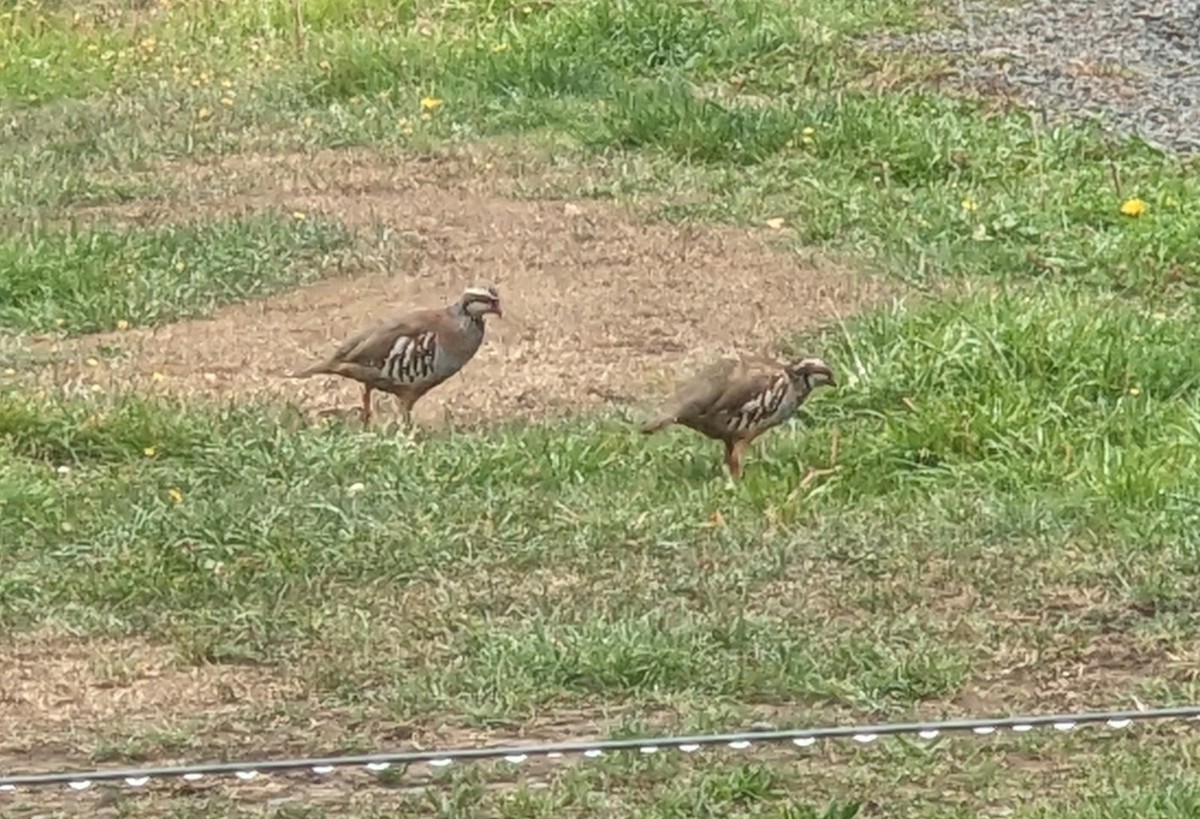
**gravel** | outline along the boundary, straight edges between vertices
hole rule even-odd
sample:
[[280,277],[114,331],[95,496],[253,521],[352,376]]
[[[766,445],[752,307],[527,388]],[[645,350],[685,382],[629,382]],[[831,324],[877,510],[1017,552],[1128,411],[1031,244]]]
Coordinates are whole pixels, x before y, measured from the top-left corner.
[[1047,110],[1049,119],[1098,117],[1117,135],[1136,135],[1163,150],[1188,155],[1200,152],[1200,0],[1037,0],[1007,7],[976,0],[961,0],[957,7],[958,27],[914,34],[892,34],[872,39],[873,48],[952,57],[951,82],[986,92],[1008,93],[1024,104]]

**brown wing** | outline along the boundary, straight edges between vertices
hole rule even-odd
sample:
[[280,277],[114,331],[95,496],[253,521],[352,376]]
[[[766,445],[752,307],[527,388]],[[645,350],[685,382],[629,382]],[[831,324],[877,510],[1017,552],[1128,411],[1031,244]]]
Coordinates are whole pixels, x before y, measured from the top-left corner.
[[738,362],[733,359],[723,359],[708,366],[680,385],[662,411],[676,417],[694,414],[717,401],[727,386],[728,380],[738,366]]
[[386,356],[399,337],[407,335],[416,335],[436,328],[444,311],[436,308],[421,308],[421,309],[401,311],[383,319],[343,342],[328,358],[299,373],[294,377],[301,377],[325,371],[341,362],[377,368],[382,366]]
[[737,379],[730,382],[718,398],[710,404],[706,411],[709,416],[727,412],[735,412],[748,402],[771,387],[778,376],[777,372],[760,372],[748,373]]
[[642,427],[645,432],[653,432],[679,420],[696,418],[739,407],[768,385],[780,366],[775,362],[757,357],[722,358],[705,368],[682,384],[656,417]]

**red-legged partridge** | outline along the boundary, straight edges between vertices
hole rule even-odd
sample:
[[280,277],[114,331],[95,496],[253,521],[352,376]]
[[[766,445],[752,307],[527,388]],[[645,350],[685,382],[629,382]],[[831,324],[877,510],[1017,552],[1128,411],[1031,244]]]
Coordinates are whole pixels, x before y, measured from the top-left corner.
[[741,459],[746,449],[757,437],[791,417],[815,388],[824,385],[837,386],[833,374],[825,362],[818,358],[805,358],[793,363],[784,363],[757,356],[745,356],[737,358],[725,358],[705,368],[680,386],[672,398],[657,416],[642,426],[642,432],[650,434],[677,422],[725,445],[725,462],[732,478],[740,478],[742,471]]
[[371,418],[371,390],[390,393],[399,399],[404,425],[410,424],[412,408],[423,395],[455,374],[473,357],[481,345],[485,331],[484,316],[490,313],[503,317],[498,292],[492,286],[473,286],[466,289],[456,302],[443,308],[423,308],[395,313],[344,342],[330,357],[293,375],[296,379],[321,374],[340,375],[363,384],[362,417],[365,424]]

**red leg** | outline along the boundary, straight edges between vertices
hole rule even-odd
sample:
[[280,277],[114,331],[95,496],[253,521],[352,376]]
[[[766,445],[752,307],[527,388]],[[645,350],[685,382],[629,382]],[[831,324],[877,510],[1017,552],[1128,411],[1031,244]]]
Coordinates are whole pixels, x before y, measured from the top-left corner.
[[397,395],[400,407],[401,425],[407,429],[412,427],[412,410],[417,398],[410,393],[406,393]]
[[362,404],[362,420],[365,426],[369,422],[371,414],[371,387],[367,386],[364,386]]
[[733,479],[740,479],[742,476],[742,468],[741,459],[744,451],[750,442],[748,439],[740,439],[734,442],[726,442],[726,464]]
[[737,460],[736,445],[730,441],[725,441],[725,463],[731,477],[737,479],[740,474],[740,465]]

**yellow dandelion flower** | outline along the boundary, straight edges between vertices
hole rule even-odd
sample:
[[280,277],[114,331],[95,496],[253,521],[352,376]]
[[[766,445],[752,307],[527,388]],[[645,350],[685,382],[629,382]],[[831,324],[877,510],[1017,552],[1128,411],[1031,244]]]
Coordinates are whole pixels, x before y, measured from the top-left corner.
[[423,97],[420,102],[421,107],[423,111],[431,112],[436,110],[443,106],[444,103],[442,99],[434,97]]
[[1124,215],[1131,217],[1138,217],[1142,215],[1147,211],[1148,207],[1144,200],[1135,197],[1127,200],[1121,205],[1120,212]]
[[292,218],[297,221],[304,221],[306,218],[306,214],[300,211],[294,211],[292,214]]
[[10,367],[5,369],[5,376],[11,376],[16,375],[16,370]]
[[961,201],[961,206],[964,211],[971,212],[975,212],[978,208],[978,204],[973,198],[966,198]]
[[172,487],[168,492],[169,499],[175,504],[181,503],[183,499],[183,493],[178,487]]
[[812,137],[815,133],[815,129],[810,126],[802,129],[802,135]]
[[96,393],[100,393],[103,388],[98,384],[92,384],[90,388],[91,392]]
[[165,380],[165,375],[160,372],[154,372],[152,375],[152,381],[157,382],[161,382]]
[[129,321],[122,319],[117,322],[116,326],[119,331],[124,331],[129,329]]
[[153,458],[156,454],[156,447],[152,446],[147,446],[143,451],[144,456],[148,458]]
[[1138,387],[1133,387],[1128,390],[1130,396],[1136,397],[1141,395],[1141,391]]
[[61,327],[65,325],[65,319],[63,318],[57,318],[55,321],[56,326],[57,326]]
[[174,267],[177,271],[182,272],[185,268],[185,264],[181,259],[175,263]]

